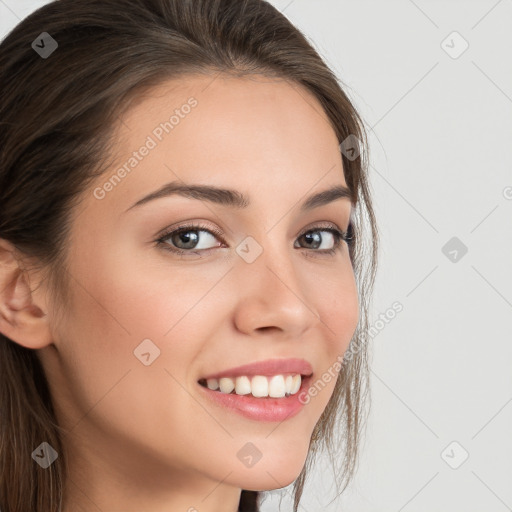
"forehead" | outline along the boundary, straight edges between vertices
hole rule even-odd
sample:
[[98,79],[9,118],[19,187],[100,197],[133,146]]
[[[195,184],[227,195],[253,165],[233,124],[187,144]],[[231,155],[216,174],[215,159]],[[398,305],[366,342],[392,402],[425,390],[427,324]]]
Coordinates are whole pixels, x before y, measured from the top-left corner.
[[[314,95],[303,86],[280,78],[255,75],[240,77],[223,74],[196,75],[183,76],[140,91],[125,108],[120,118],[122,122],[118,130],[119,136],[132,145],[141,134],[151,134],[166,146],[170,146],[179,141],[182,148],[185,141],[195,141],[220,148],[242,146],[246,151],[255,146],[270,148],[276,146],[286,150],[288,146],[303,146],[305,151],[310,148],[323,149],[337,145],[336,135],[324,110]],[[172,124],[165,130],[164,123]]]
[[[279,79],[262,76],[235,77],[223,75],[191,75],[168,81],[142,91],[131,100],[120,116],[116,131],[117,163],[100,178],[103,183],[117,169],[124,165],[123,179],[109,199],[119,198],[124,209],[145,193],[169,181],[181,181],[231,187],[255,192],[248,195],[281,193],[281,198],[287,192],[295,201],[318,183],[319,188],[339,184],[346,184],[337,138],[323,109],[314,95],[298,84]],[[150,147],[142,157],[133,153],[145,147]]]

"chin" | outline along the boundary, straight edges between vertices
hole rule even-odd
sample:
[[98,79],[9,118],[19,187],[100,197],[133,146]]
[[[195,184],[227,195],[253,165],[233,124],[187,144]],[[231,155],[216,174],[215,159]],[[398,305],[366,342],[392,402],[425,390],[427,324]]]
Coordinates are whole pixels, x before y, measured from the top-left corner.
[[255,474],[251,477],[242,479],[236,484],[241,488],[245,490],[256,491],[270,491],[286,487],[294,482],[297,478],[302,470],[302,466],[298,468],[293,468],[287,471],[277,470],[273,472]]
[[276,450],[266,461],[262,458],[250,468],[245,468],[240,470],[236,478],[237,480],[236,485],[245,490],[260,491],[268,491],[285,487],[289,485],[295,481],[303,469],[307,453],[303,454],[302,451],[291,453],[287,453]]

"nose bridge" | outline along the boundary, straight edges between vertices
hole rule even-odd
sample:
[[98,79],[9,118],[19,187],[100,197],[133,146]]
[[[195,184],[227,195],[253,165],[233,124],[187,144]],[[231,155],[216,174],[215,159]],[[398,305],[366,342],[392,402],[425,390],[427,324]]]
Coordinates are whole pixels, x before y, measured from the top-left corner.
[[259,236],[259,241],[249,236],[241,242],[237,248],[237,252],[239,256],[243,261],[238,262],[238,266],[240,270],[240,278],[244,280],[244,276],[250,282],[252,282],[252,287],[259,284],[262,288],[279,293],[284,288],[290,293],[290,289],[297,293],[297,289],[300,285],[299,280],[293,262],[293,255],[292,250],[279,241],[277,236],[267,234]]

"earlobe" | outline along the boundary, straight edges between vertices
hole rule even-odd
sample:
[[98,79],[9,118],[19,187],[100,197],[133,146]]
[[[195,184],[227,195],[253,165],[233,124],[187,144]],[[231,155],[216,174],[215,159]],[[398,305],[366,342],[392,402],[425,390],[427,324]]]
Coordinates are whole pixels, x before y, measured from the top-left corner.
[[26,273],[20,268],[16,259],[13,255],[12,247],[4,240],[0,240],[0,333],[17,343],[27,348],[34,349],[42,348],[50,344],[52,340],[46,314],[42,307],[34,302],[34,296],[29,286]]

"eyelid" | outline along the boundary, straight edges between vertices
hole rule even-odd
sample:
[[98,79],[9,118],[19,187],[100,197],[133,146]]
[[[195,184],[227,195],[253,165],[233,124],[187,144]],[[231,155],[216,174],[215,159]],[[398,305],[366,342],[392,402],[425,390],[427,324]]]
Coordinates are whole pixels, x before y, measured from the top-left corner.
[[348,232],[344,230],[339,227],[336,223],[328,221],[321,221],[319,222],[310,224],[310,225],[301,230],[297,236],[298,237],[302,236],[308,232],[311,231],[316,230],[320,230],[326,228],[333,228],[341,232],[341,233],[345,233]]
[[[195,221],[187,221],[166,227],[155,236],[157,240],[168,236],[181,229],[194,230],[203,230],[211,232],[214,235],[220,238],[223,243],[227,243],[222,237],[226,234],[219,228],[213,227],[202,223],[202,221]],[[312,230],[332,227],[343,233],[347,233],[350,228],[350,222],[348,230],[341,229],[336,223],[328,221],[321,221],[318,223],[313,223],[305,227],[297,234],[297,238],[302,236]]]
[[219,228],[213,227],[205,224],[201,221],[184,221],[184,222],[173,225],[167,227],[159,233],[156,237],[156,242],[164,238],[168,238],[172,234],[176,232],[181,230],[186,231],[190,230],[205,231],[211,232],[211,234],[221,239],[222,243],[227,243],[222,237],[226,234]]

